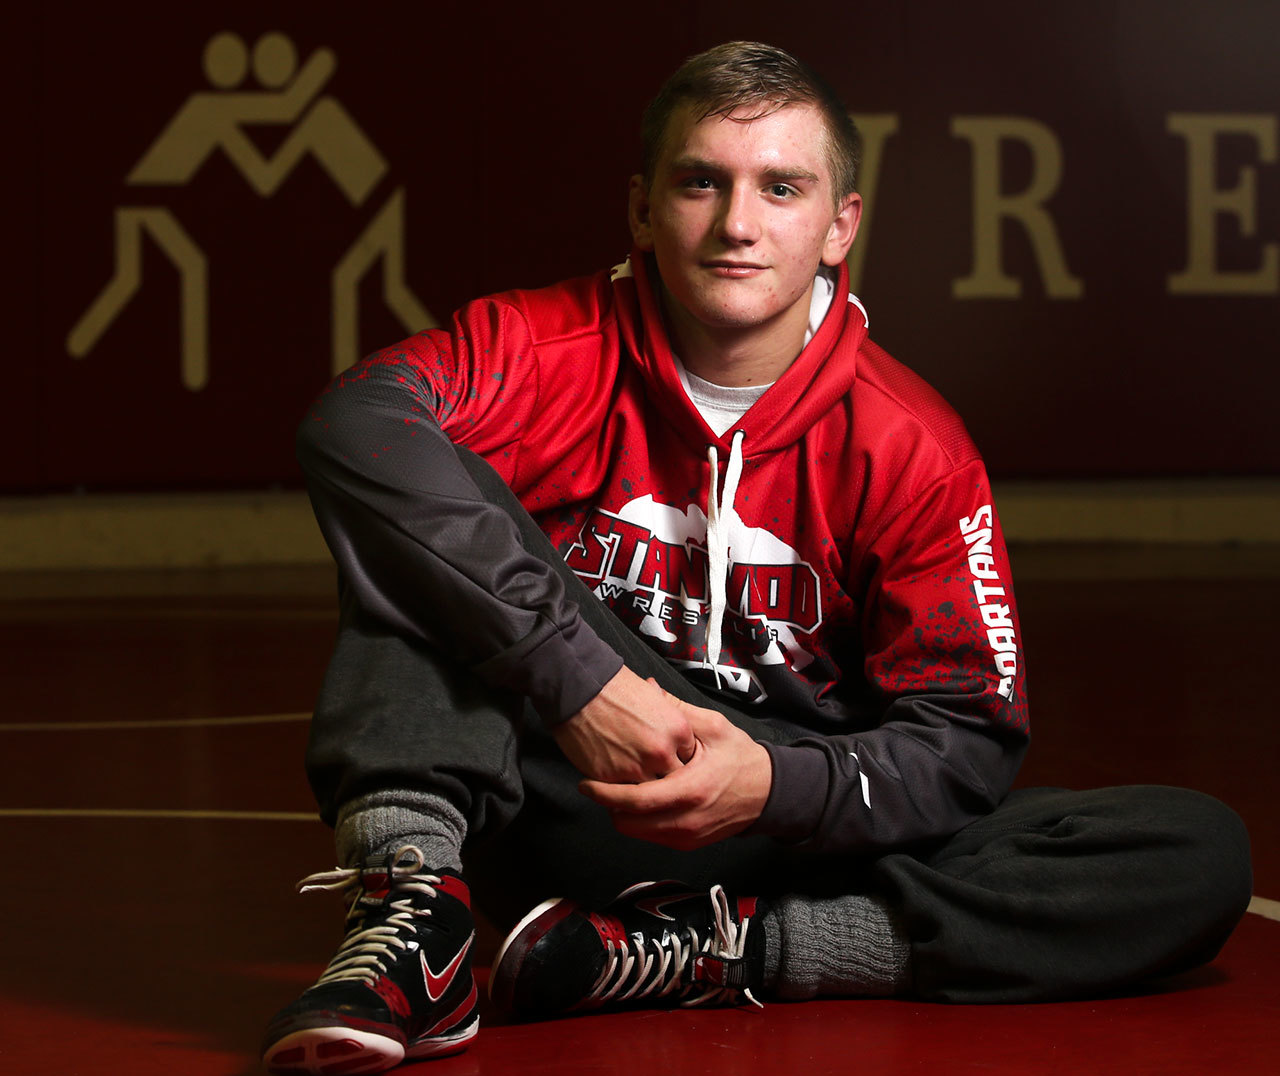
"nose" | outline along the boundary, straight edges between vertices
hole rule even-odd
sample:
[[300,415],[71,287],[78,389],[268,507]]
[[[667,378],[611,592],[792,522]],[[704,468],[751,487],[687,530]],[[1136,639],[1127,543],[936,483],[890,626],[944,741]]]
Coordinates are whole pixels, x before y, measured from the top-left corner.
[[757,211],[758,204],[753,191],[743,184],[735,184],[726,191],[721,204],[721,210],[718,223],[718,232],[723,239],[734,244],[751,244],[760,238],[760,223]]

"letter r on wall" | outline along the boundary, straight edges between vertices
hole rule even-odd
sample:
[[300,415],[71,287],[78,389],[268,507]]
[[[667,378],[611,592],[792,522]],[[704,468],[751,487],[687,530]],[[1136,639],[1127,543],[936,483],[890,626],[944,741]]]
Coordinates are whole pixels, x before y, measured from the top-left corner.
[[[1058,188],[1062,171],[1062,150],[1053,131],[1037,120],[1014,116],[958,116],[951,119],[951,134],[970,141],[973,163],[973,221],[974,253],[973,268],[969,276],[953,281],[952,291],[954,298],[1019,298],[1023,283],[1003,270],[1000,245],[1000,222],[1006,218],[1017,221],[1026,231],[1049,298],[1077,299],[1083,295],[1083,282],[1069,272],[1053,221],[1044,205]],[[1030,152],[1033,164],[1031,182],[1025,190],[1016,194],[1001,194],[1000,147],[1003,140],[1021,141]]]

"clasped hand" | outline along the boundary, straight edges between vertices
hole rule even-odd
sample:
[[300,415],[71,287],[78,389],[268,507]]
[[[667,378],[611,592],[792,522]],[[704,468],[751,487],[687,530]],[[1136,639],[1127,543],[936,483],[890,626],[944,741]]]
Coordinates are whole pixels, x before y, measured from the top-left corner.
[[771,788],[772,767],[766,750],[719,712],[683,702],[624,667],[589,705],[556,728],[554,735],[567,757],[587,778],[578,785],[583,793],[610,810],[616,828],[623,834],[684,850],[700,847],[739,833],[759,817]]

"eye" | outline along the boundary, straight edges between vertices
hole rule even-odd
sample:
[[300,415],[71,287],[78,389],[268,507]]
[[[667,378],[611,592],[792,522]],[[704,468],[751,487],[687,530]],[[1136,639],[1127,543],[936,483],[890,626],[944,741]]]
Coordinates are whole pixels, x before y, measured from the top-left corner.
[[788,184],[782,183],[775,183],[768,187],[768,193],[772,196],[780,198],[790,198],[798,193],[796,189]]
[[684,181],[684,184],[687,188],[701,190],[708,190],[714,187],[714,181],[708,176],[692,176]]

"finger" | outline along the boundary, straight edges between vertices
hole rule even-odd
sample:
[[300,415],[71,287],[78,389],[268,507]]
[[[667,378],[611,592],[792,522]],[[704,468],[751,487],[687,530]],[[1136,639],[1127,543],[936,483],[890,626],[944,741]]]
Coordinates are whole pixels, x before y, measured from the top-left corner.
[[718,712],[689,704],[681,704],[681,711],[687,722],[693,735],[700,741],[705,741],[723,734],[726,726],[731,724],[728,719]]
[[684,725],[676,736],[675,753],[681,763],[686,764],[693,758],[697,744],[697,739],[690,720],[689,705],[667,691],[654,679],[650,677],[650,682],[661,692],[665,700],[676,712]]
[[680,770],[662,779],[635,784],[614,784],[592,780],[584,780],[579,785],[580,792],[611,811],[638,814],[645,814],[683,808],[688,805],[690,797],[689,781],[679,779],[688,770]]
[[683,765],[688,765],[694,763],[703,745],[691,727],[687,744],[682,742],[678,750],[678,754]]
[[633,813],[664,809],[668,806],[666,800],[648,790],[648,785],[659,785],[660,781],[647,782],[632,785],[624,784],[613,784],[591,780],[585,780],[579,784],[580,791],[589,798],[609,810]]

